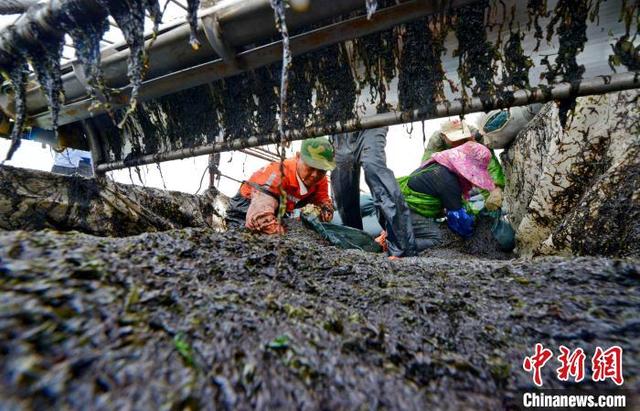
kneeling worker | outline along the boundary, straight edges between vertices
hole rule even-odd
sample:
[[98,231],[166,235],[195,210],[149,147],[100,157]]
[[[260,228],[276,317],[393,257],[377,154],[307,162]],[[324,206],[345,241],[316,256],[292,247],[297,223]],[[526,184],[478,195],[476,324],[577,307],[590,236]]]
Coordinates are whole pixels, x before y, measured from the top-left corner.
[[300,208],[308,204],[317,205],[320,209],[320,219],[325,222],[331,220],[333,216],[333,206],[329,194],[329,185],[326,172],[335,168],[334,154],[332,146],[326,137],[304,140],[296,156],[285,160],[282,172],[280,162],[273,162],[254,173],[249,180],[243,182],[238,192],[230,201],[226,219],[229,226],[236,226],[244,224],[249,230],[270,234],[279,234],[284,233],[284,228],[277,219],[281,196],[280,185],[286,194],[286,212],[290,213],[296,208]]

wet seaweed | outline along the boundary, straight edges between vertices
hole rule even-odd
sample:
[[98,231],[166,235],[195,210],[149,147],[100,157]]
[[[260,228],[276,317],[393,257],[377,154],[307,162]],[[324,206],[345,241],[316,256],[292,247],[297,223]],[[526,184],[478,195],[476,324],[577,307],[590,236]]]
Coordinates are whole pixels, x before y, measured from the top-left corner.
[[245,139],[256,134],[256,130],[254,112],[256,105],[253,95],[252,81],[250,77],[247,73],[246,73],[224,79],[221,83],[221,118],[225,130],[225,134],[228,139]]
[[274,11],[276,29],[277,28],[281,35],[282,47],[282,59],[280,85],[280,110],[278,122],[278,128],[281,140],[285,138],[284,127],[286,123],[286,116],[288,105],[288,96],[289,74],[292,64],[292,58],[289,45],[289,36],[286,23],[285,4],[284,0],[270,0],[270,4]]
[[362,62],[364,69],[364,73],[356,78],[361,91],[367,86],[371,95],[370,102],[373,104],[377,102],[376,108],[378,113],[388,112],[391,108],[386,99],[386,95],[389,85],[396,75],[397,47],[397,40],[395,27],[381,32],[358,38],[353,40],[355,59]]
[[[404,111],[414,109],[418,107],[426,109],[426,114],[435,114],[437,103],[444,100],[444,88],[445,73],[442,64],[442,55],[444,51],[444,40],[448,31],[448,25],[437,21],[432,25],[430,20],[425,18],[411,23],[406,24],[402,37],[402,50],[399,61],[400,68],[398,89],[400,109]],[[440,31],[436,33],[432,32],[438,27]]]
[[[546,40],[550,41],[556,32],[559,40],[559,49],[554,64],[549,63],[549,55],[543,58],[540,63],[547,67],[547,71],[540,74],[549,84],[563,81],[572,83],[572,94],[574,94],[575,82],[581,79],[585,71],[585,66],[577,64],[577,54],[583,51],[587,40],[586,29],[592,3],[578,0],[559,0],[553,11],[551,19],[547,27]],[[566,125],[569,113],[575,108],[575,95],[560,103],[560,117],[563,127]]]
[[[608,57],[609,65],[614,72],[617,72],[616,67],[622,65],[631,71],[635,71],[640,70],[640,46],[634,45],[640,31],[640,5],[638,1],[633,1],[623,0],[621,7],[620,16],[619,20],[624,22],[625,32],[616,42],[612,47],[613,54]],[[631,28],[634,20],[636,21],[635,29],[635,33],[631,36]]]
[[[39,82],[43,88],[51,113],[52,126],[57,138],[58,132],[58,119],[61,103],[64,98],[64,92],[62,82],[62,75],[60,63],[64,41],[64,33],[58,33],[53,34],[44,27],[36,24],[30,24],[29,29],[32,39],[28,40],[19,36],[15,36],[16,42],[16,48],[31,65]],[[39,4],[29,9],[28,14],[35,14],[44,8],[49,7],[45,4]]]
[[63,48],[63,40],[62,38],[57,41],[44,41],[34,48],[28,47],[25,49],[40,84],[44,87],[50,109],[52,122],[52,127],[55,132],[57,138],[58,123],[58,119],[61,103],[64,98],[64,90],[62,82],[60,62]]
[[585,70],[584,66],[577,64],[576,55],[582,51],[587,40],[586,33],[587,23],[587,19],[589,15],[589,3],[584,1],[576,0],[559,0],[553,12],[553,16],[547,27],[546,40],[550,42],[556,30],[559,40],[559,49],[555,60],[555,64],[551,64],[547,57],[542,60],[542,64],[546,64],[548,71],[542,74],[543,78],[547,80],[548,84],[552,84],[559,81],[566,81],[570,82],[580,80]]
[[92,121],[94,122],[96,129],[100,130],[101,139],[103,147],[103,151],[108,159],[115,161],[123,160],[124,155],[125,137],[122,133],[116,126],[117,121],[113,121],[113,119],[107,115],[100,115],[94,117]]
[[313,90],[315,82],[315,78],[314,74],[310,69],[313,63],[310,58],[310,54],[307,54],[296,57],[291,68],[288,75],[289,79],[288,84],[288,97],[287,106],[289,111],[295,114],[286,117],[285,121],[286,127],[293,130],[305,128],[311,120],[314,113],[313,100]]
[[[367,404],[382,404],[389,410],[432,409],[446,404],[453,409],[513,409],[519,392],[535,388],[530,376],[521,369],[522,359],[537,341],[555,350],[560,342],[592,352],[595,346],[621,345],[625,352],[625,387],[637,392],[639,332],[637,325],[639,294],[637,287],[638,261],[597,258],[561,258],[509,261],[474,259],[460,253],[406,259],[390,264],[384,257],[329,248],[308,231],[292,223],[288,241],[283,247],[276,237],[254,235],[235,230],[221,234],[203,229],[176,230],[118,239],[52,232],[0,232],[0,288],[3,298],[3,319],[0,323],[0,369],[2,402],[30,408],[99,408],[105,404],[120,408],[151,408],[200,409],[305,408],[352,409]],[[567,386],[556,378],[556,366],[542,368],[545,387],[558,390]],[[284,247],[280,273],[275,270],[275,254]]]
[[[284,163],[286,156],[286,147],[288,143],[286,139],[285,129],[285,125],[287,121],[289,81],[289,74],[292,64],[292,57],[289,45],[289,35],[286,21],[285,4],[285,0],[269,0],[274,13],[275,25],[281,35],[282,43],[281,77],[280,80],[280,107],[278,121],[278,126],[279,140],[277,150],[280,157],[280,176],[285,176]],[[277,216],[280,221],[286,212],[286,193],[282,185],[284,179],[280,177],[279,182],[280,200]]]
[[88,18],[84,14],[80,4],[71,1],[65,12],[65,19],[61,19],[61,24],[64,31],[68,33],[72,40],[76,51],[76,56],[81,64],[88,85],[87,90],[90,96],[106,104],[110,97],[110,93],[105,84],[101,67],[101,58],[100,41],[109,28],[106,12],[105,14],[96,18]]
[[535,32],[533,37],[537,40],[534,50],[536,53],[539,49],[540,44],[544,36],[543,29],[539,22],[540,18],[545,18],[550,14],[547,10],[547,0],[527,0],[527,8],[529,13],[528,18],[527,30],[530,31],[533,25]]
[[[195,88],[184,90],[161,99],[161,105],[163,113],[173,113],[166,119],[166,130],[163,134],[171,136],[180,142],[180,148],[189,148],[196,147],[209,142],[219,134],[220,124],[212,113],[215,113],[216,103],[210,92],[208,85],[204,85]],[[159,134],[158,138],[163,137]]]
[[9,67],[3,68],[4,75],[10,79],[15,101],[15,119],[13,127],[10,134],[11,144],[5,158],[0,165],[11,159],[13,155],[20,146],[22,133],[24,128],[26,117],[26,87],[29,70],[27,60],[20,55],[16,57],[5,56],[6,61],[11,61]]
[[260,133],[268,134],[277,132],[277,118],[278,104],[277,89],[279,84],[277,72],[279,71],[272,68],[274,67],[263,67],[251,72],[253,88],[256,93],[257,102],[256,121],[256,126]]
[[316,89],[317,93],[315,105],[321,122],[330,126],[338,122],[343,122],[355,116],[354,109],[356,98],[356,84],[348,62],[347,51],[344,45],[339,44],[314,53],[310,60],[314,64],[313,71],[317,77]]
[[120,28],[130,51],[127,61],[128,65],[127,73],[131,83],[131,89],[129,97],[129,106],[118,126],[122,127],[128,116],[134,112],[137,102],[137,97],[148,65],[147,56],[145,49],[145,43],[144,26],[145,12],[147,9],[154,20],[154,38],[161,15],[159,6],[157,0],[136,1],[134,0],[118,0],[112,1],[102,0],[98,0],[109,12]]
[[529,76],[529,70],[533,66],[533,62],[530,57],[525,54],[521,43],[525,36],[518,30],[511,33],[504,47],[504,59],[502,81],[501,86],[501,90],[498,94],[498,98],[502,100],[503,104],[508,104],[513,98],[514,90],[530,89]]
[[495,93],[495,79],[496,68],[494,62],[497,56],[497,50],[487,39],[485,28],[485,15],[489,7],[489,2],[485,0],[456,9],[456,17],[454,25],[455,34],[458,41],[458,48],[454,51],[453,55],[458,57],[459,61],[458,72],[462,86],[462,101],[463,107],[468,98],[466,89],[470,89],[474,95],[479,97],[484,105],[488,108],[491,104]]

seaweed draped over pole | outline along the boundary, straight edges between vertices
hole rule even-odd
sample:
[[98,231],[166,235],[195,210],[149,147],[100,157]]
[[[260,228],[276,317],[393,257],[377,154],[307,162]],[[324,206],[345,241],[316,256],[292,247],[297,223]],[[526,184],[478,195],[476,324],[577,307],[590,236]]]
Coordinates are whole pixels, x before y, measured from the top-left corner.
[[344,44],[338,44],[316,52],[309,59],[314,64],[313,71],[315,75],[317,95],[316,103],[317,111],[316,115],[326,124],[331,125],[351,119],[356,115],[354,111],[356,100],[356,86],[348,59],[348,53]]
[[547,66],[548,71],[543,74],[549,85],[559,80],[572,81],[581,79],[585,69],[583,65],[578,65],[576,57],[578,53],[582,51],[587,40],[586,32],[589,9],[589,3],[582,0],[559,0],[554,10],[553,17],[547,27],[546,41],[550,42],[554,35],[554,31],[558,24],[557,33],[559,37],[559,49],[555,60],[555,64],[551,64],[547,57],[541,61]]
[[[122,31],[130,51],[128,62],[128,75],[131,82],[130,106],[120,125],[122,126],[128,115],[134,110],[138,93],[148,63],[145,50],[144,21],[146,11],[153,22],[152,43],[155,38],[163,13],[157,0],[95,0],[102,6],[102,10],[85,11],[82,2],[70,0],[55,6],[51,4],[34,4],[29,1],[4,2],[1,6],[20,7],[22,11],[31,5],[15,26],[8,27],[3,36],[3,73],[12,82],[16,101],[15,122],[11,137],[13,142],[8,154],[9,159],[19,145],[19,139],[25,120],[25,84],[28,74],[28,62],[30,62],[43,89],[50,107],[53,128],[57,135],[58,115],[64,92],[61,76],[60,62],[65,34],[69,34],[73,41],[77,57],[83,69],[89,94],[108,106],[110,93],[100,68],[100,40],[108,29],[108,17],[110,13]],[[190,1],[189,17],[193,32],[196,12],[199,1]],[[52,26],[58,30],[52,31]]]
[[[28,61],[32,66],[37,78],[44,90],[51,112],[53,128],[57,136],[58,117],[60,106],[64,96],[61,74],[60,60],[61,60],[64,41],[64,33],[52,33],[49,27],[52,21],[47,21],[47,25],[30,24],[26,30],[27,38],[13,34],[15,52],[20,55],[22,60]],[[48,4],[39,4],[30,8],[25,19],[47,11]],[[22,81],[20,75],[10,76],[12,80]],[[17,133],[19,137],[23,125],[19,125]],[[14,26],[7,30],[15,30]],[[14,84],[15,89],[21,88]]]
[[106,86],[101,68],[101,59],[100,40],[109,28],[106,11],[102,15],[97,18],[80,18],[80,5],[77,3],[70,3],[66,12],[66,20],[61,21],[63,30],[69,34],[73,41],[75,48],[77,57],[82,66],[83,72],[88,85],[87,90],[91,97],[106,104],[109,99],[109,91]]
[[14,57],[9,56],[4,50],[0,50],[0,55],[2,55],[4,61],[11,61],[10,66],[2,68],[4,75],[9,78],[12,84],[15,101],[15,122],[10,136],[11,144],[6,156],[2,163],[11,159],[16,150],[20,147],[21,139],[21,134],[25,123],[26,115],[26,86],[29,70],[26,58],[20,54],[14,55]]
[[358,38],[353,41],[355,56],[363,63],[364,69],[363,77],[358,79],[359,87],[361,90],[368,85],[371,96],[371,104],[378,100],[377,111],[379,113],[389,112],[390,106],[386,101],[386,92],[389,85],[396,75],[396,55],[397,45],[396,30],[393,28],[387,30]]
[[[595,19],[599,6],[600,0],[591,1],[577,0],[559,0],[553,12],[553,17],[547,27],[546,40],[550,42],[556,31],[559,38],[559,49],[554,64],[550,64],[548,55],[540,62],[546,66],[548,71],[541,74],[549,85],[559,81],[575,82],[581,79],[585,71],[585,67],[577,63],[577,54],[583,51],[587,38],[586,31],[588,18]],[[560,119],[563,126],[565,126],[568,113],[575,108],[575,97],[561,101],[560,108]],[[590,10],[593,6],[594,12],[590,14]]]
[[458,46],[453,55],[459,58],[458,72],[462,87],[462,102],[464,107],[468,97],[466,88],[471,89],[472,93],[480,98],[483,104],[490,107],[494,90],[494,80],[496,68],[493,62],[496,57],[496,49],[487,39],[485,19],[485,14],[490,6],[488,0],[484,0],[461,8],[456,11],[455,32],[458,42]]
[[[513,92],[519,89],[530,89],[529,78],[529,71],[533,64],[531,58],[525,54],[522,45],[522,41],[525,37],[519,30],[511,32],[510,36],[504,47],[504,58],[502,82],[503,89],[500,98],[508,103],[513,97]],[[506,90],[507,87],[512,89]]]
[[314,68],[313,53],[308,53],[304,55],[298,56],[288,72],[287,93],[287,112],[295,113],[295,115],[287,116],[284,123],[288,129],[303,129],[308,125],[308,121],[313,115],[313,104]]
[[[99,67],[100,56],[100,39],[108,28],[106,12],[92,20],[82,13],[81,6],[76,2],[71,1],[64,4],[64,12],[58,16],[52,16],[52,12],[44,15],[64,29],[54,35],[38,24],[30,24],[29,28],[37,41],[30,41],[16,37],[17,43],[34,68],[38,80],[44,89],[51,109],[53,130],[57,133],[58,115],[64,92],[61,76],[60,64],[65,32],[69,33],[73,39],[79,60],[83,64],[88,84],[91,89],[90,94],[104,96],[106,92]],[[111,1],[99,0],[106,10],[110,11],[119,25],[132,51],[129,63],[129,74],[133,84],[132,97],[132,106],[135,106],[135,99],[142,80],[144,64],[143,60],[144,50],[144,11],[148,8],[150,16],[154,19],[154,30],[160,22],[159,6],[157,2]],[[34,13],[47,5],[39,5],[30,9],[28,13]]]
[[146,69],[148,63],[144,45],[145,41],[144,28],[145,11],[148,10],[154,21],[154,30],[156,30],[161,18],[158,0],[147,0],[143,2],[132,0],[98,0],[109,12],[116,22],[121,30],[130,51],[128,58],[128,75],[131,82],[131,90],[129,108],[119,126],[122,127],[128,116],[134,112],[137,101],[137,96],[143,80]]
[[428,114],[434,114],[436,105],[444,99],[444,88],[445,74],[442,62],[442,56],[444,49],[444,40],[448,31],[448,26],[445,21],[439,20],[432,25],[429,18],[425,18],[407,24],[402,34],[402,49],[399,61],[400,67],[398,91],[399,95],[399,106],[402,111],[412,110],[416,107],[425,107]]

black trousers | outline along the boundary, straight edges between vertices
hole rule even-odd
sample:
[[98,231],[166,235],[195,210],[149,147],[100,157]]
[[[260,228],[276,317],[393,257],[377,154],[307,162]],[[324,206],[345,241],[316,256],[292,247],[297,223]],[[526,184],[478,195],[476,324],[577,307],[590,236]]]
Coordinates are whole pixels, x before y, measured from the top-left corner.
[[395,256],[413,256],[416,252],[415,242],[410,213],[393,173],[386,165],[386,158],[385,151],[387,127],[351,133],[340,134],[332,136],[337,167],[331,172],[331,185],[334,199],[339,213],[344,225],[362,230],[362,218],[360,213],[359,196],[360,168],[364,170],[365,180],[371,192],[380,224],[387,232],[389,254]]

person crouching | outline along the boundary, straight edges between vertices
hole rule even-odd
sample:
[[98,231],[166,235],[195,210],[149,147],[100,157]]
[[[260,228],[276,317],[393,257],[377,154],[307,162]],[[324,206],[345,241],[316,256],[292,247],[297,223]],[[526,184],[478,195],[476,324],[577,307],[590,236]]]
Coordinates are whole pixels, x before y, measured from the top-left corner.
[[290,213],[296,208],[300,208],[310,204],[317,206],[320,211],[320,220],[326,222],[333,218],[333,206],[329,194],[329,183],[325,173],[335,168],[334,152],[332,146],[327,138],[322,137],[304,140],[299,151],[295,157],[285,159],[281,167],[281,162],[273,162],[257,171],[246,181],[242,183],[238,192],[230,201],[226,219],[228,227],[245,225],[251,231],[269,234],[284,234],[284,228],[277,217],[280,206],[281,192],[281,187],[286,196],[285,212]]

